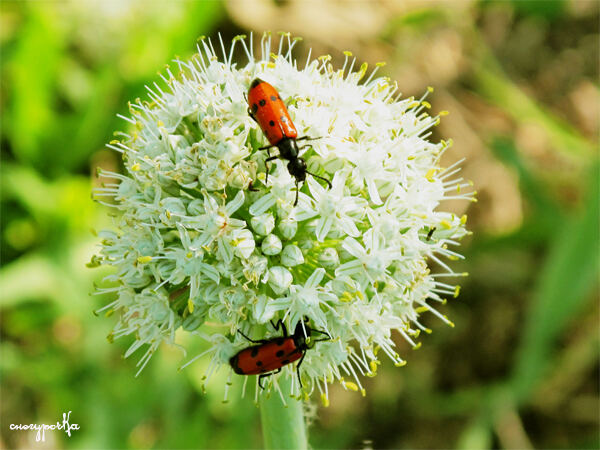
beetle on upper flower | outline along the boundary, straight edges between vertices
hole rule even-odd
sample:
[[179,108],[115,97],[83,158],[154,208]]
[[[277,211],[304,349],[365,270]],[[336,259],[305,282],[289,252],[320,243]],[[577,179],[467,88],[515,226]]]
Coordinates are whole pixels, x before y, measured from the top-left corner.
[[[298,134],[285,105],[276,89],[270,84],[256,77],[251,84],[248,94],[248,113],[259,125],[269,141],[270,145],[259,148],[266,149],[269,155],[264,164],[279,157],[289,161],[287,167],[290,175],[294,176],[296,185],[296,195],[294,206],[297,206],[298,199],[299,183],[305,181],[307,173],[326,182],[331,189],[331,182],[325,178],[308,171],[306,161],[299,154],[303,147],[298,148],[297,141],[319,139],[306,136],[298,138]],[[279,156],[270,156],[269,149],[273,147],[277,147],[279,151]],[[268,179],[269,170],[266,166],[266,173],[265,184]]]

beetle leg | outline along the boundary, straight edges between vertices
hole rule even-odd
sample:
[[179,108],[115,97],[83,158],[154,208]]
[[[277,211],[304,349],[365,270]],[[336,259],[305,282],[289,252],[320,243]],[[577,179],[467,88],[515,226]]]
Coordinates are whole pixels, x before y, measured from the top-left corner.
[[276,370],[276,371],[264,374],[259,375],[258,383],[260,388],[264,390],[264,386],[262,384],[262,380],[265,378],[269,377],[278,373],[281,372],[282,368],[280,368]]
[[311,332],[315,332],[326,336],[328,337],[328,339],[324,339],[316,340],[317,341],[332,340],[332,337],[327,332],[312,328],[311,327]]
[[302,136],[304,137],[297,138],[296,141],[305,140],[317,140],[323,138],[321,137],[314,137]]
[[249,115],[254,121],[258,123],[257,119],[256,118],[252,112],[250,108],[247,108],[247,111]]
[[304,352],[298,363],[296,367],[297,375],[299,383],[301,390],[303,387],[302,380],[301,380],[299,368],[303,361],[306,354]]
[[258,344],[263,344],[269,341],[267,340],[254,340],[245,335],[242,331],[238,329],[237,332],[243,336],[244,338],[250,342]]
[[279,156],[270,156],[270,151],[269,153],[267,148],[268,156],[268,157],[265,161],[265,171],[266,169],[265,185],[266,185],[268,181],[268,176],[270,168],[267,165],[267,163],[273,160],[278,159]]
[[287,329],[285,325],[282,320],[283,319],[280,319],[276,322],[274,324],[272,320],[270,321],[275,330],[278,331],[281,327],[283,332],[283,337],[288,337]]
[[296,188],[296,195],[294,205],[293,205],[294,207],[297,206],[299,194],[299,183],[298,179],[295,180]]

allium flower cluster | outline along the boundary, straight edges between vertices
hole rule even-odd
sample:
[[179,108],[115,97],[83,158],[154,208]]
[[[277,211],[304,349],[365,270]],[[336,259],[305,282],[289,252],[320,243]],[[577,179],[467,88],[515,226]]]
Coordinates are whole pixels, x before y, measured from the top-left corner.
[[[461,191],[470,184],[457,177],[457,165],[442,169],[438,161],[451,142],[432,143],[427,139],[440,117],[427,114],[430,105],[423,99],[401,99],[396,85],[372,72],[365,81],[366,63],[355,71],[355,59],[347,51],[342,69],[334,70],[328,55],[299,64],[291,55],[296,40],[285,33],[273,48],[271,34],[262,36],[260,57],[253,54],[252,38],[237,37],[228,51],[220,40],[219,56],[210,40],[201,40],[197,55],[189,62],[177,60],[178,76],[167,69],[163,85],[147,86],[150,99],[130,105],[129,130],[107,146],[121,153],[126,175],[100,170],[107,182],[94,193],[97,200],[120,210],[114,231],[102,231],[101,250],[92,262],[115,267],[105,282],[113,284],[97,292],[114,292],[117,299],[105,307],[119,316],[110,338],[131,336],[135,339],[125,357],[143,347],[146,351],[139,364],[141,370],[162,342],[173,344],[178,329],[210,342],[206,357],[211,359],[206,380],[217,370],[226,370],[233,379],[229,358],[249,344],[237,330],[258,340],[280,335],[269,322],[282,319],[290,331],[306,317],[314,328],[325,331],[333,338],[308,350],[301,368],[302,389],[291,364],[269,379],[267,390],[277,385],[278,376],[292,376],[291,395],[308,395],[317,389],[328,404],[327,384],[339,380],[346,388],[363,392],[360,375],[374,376],[383,354],[399,366],[406,363],[395,350],[393,331],[416,347],[420,331],[430,332],[419,321],[420,314],[428,310],[448,324],[452,323],[430,304],[443,302],[443,295],[457,295],[459,287],[442,281],[458,276],[443,260],[462,257],[451,249],[466,234],[464,218],[436,209],[444,198],[473,200],[473,194]],[[331,189],[309,175],[302,187],[295,207],[295,181],[281,160],[273,161],[267,184],[265,180],[266,139],[255,121],[248,115],[245,94],[256,76],[277,87],[301,136],[317,137],[303,153],[310,171],[332,181]],[[237,45],[248,60],[241,68],[232,62]],[[442,273],[430,274],[429,262],[435,262]]]

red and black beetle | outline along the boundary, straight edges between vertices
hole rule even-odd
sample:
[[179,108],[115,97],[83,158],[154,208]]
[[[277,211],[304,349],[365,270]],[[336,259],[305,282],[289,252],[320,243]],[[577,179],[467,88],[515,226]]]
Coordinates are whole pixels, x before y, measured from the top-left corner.
[[[296,188],[296,198],[294,203],[296,207],[298,200],[299,183],[305,181],[307,173],[326,182],[331,189],[331,182],[325,178],[308,171],[306,161],[299,154],[301,149],[296,141],[318,139],[305,136],[298,138],[298,133],[292,121],[285,104],[281,99],[276,89],[270,84],[256,77],[251,84],[248,94],[248,114],[256,121],[267,138],[270,144],[259,149],[267,149],[268,155],[265,164],[279,157],[288,161],[287,168],[290,174],[295,178]],[[277,146],[279,152],[279,156],[270,156],[269,149]],[[266,174],[265,183],[267,183],[269,170],[266,166]]]
[[[302,388],[299,369],[305,355],[306,350],[313,347],[314,343],[321,341],[332,340],[328,333],[310,327],[306,317],[303,322],[298,322],[292,335],[288,335],[286,327],[281,319],[276,323],[270,322],[276,330],[282,329],[283,335],[275,338],[256,340],[251,339],[239,330],[238,331],[245,339],[255,344],[240,351],[230,359],[230,364],[235,373],[242,375],[259,375],[259,386],[263,389],[262,380],[266,377],[279,373],[284,366],[300,360],[296,367],[298,379]],[[312,333],[324,334],[327,338],[311,340],[307,342]]]

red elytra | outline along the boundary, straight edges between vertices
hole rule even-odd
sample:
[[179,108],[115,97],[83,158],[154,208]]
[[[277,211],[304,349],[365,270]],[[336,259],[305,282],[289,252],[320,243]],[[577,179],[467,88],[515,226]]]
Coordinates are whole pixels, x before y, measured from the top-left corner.
[[[297,141],[304,140],[318,139],[305,136],[298,138],[298,134],[285,105],[276,89],[270,84],[257,77],[251,84],[248,94],[248,114],[256,121],[267,138],[270,144],[259,149],[267,149],[268,156],[265,161],[266,170],[265,185],[268,180],[269,169],[266,165],[269,161],[280,158],[288,161],[287,168],[290,174],[295,178],[296,190],[296,195],[294,206],[296,206],[298,201],[299,183],[305,181],[307,173],[326,182],[331,189],[331,184],[329,180],[308,171],[306,161],[298,155],[301,149],[297,146]],[[277,147],[279,151],[279,156],[271,156],[269,150],[273,147]]]
[[248,93],[248,102],[250,114],[257,122],[266,136],[272,146],[276,146],[285,138],[297,139],[298,134],[287,109],[278,92],[272,85],[257,78],[252,83]]
[[[243,349],[230,358],[230,364],[236,374],[245,375],[259,375],[259,386],[263,389],[262,382],[264,378],[280,372],[283,367],[300,359],[296,369],[299,382],[302,387],[299,369],[307,350],[312,347],[312,343],[332,339],[327,333],[310,327],[307,320],[298,323],[293,334],[289,337],[284,323],[280,320],[276,323],[271,322],[276,331],[282,328],[283,336],[261,340],[253,340],[248,337],[238,330],[241,335],[249,341],[258,344]],[[312,332],[326,335],[328,339],[317,339],[308,344],[307,339],[311,337]]]

